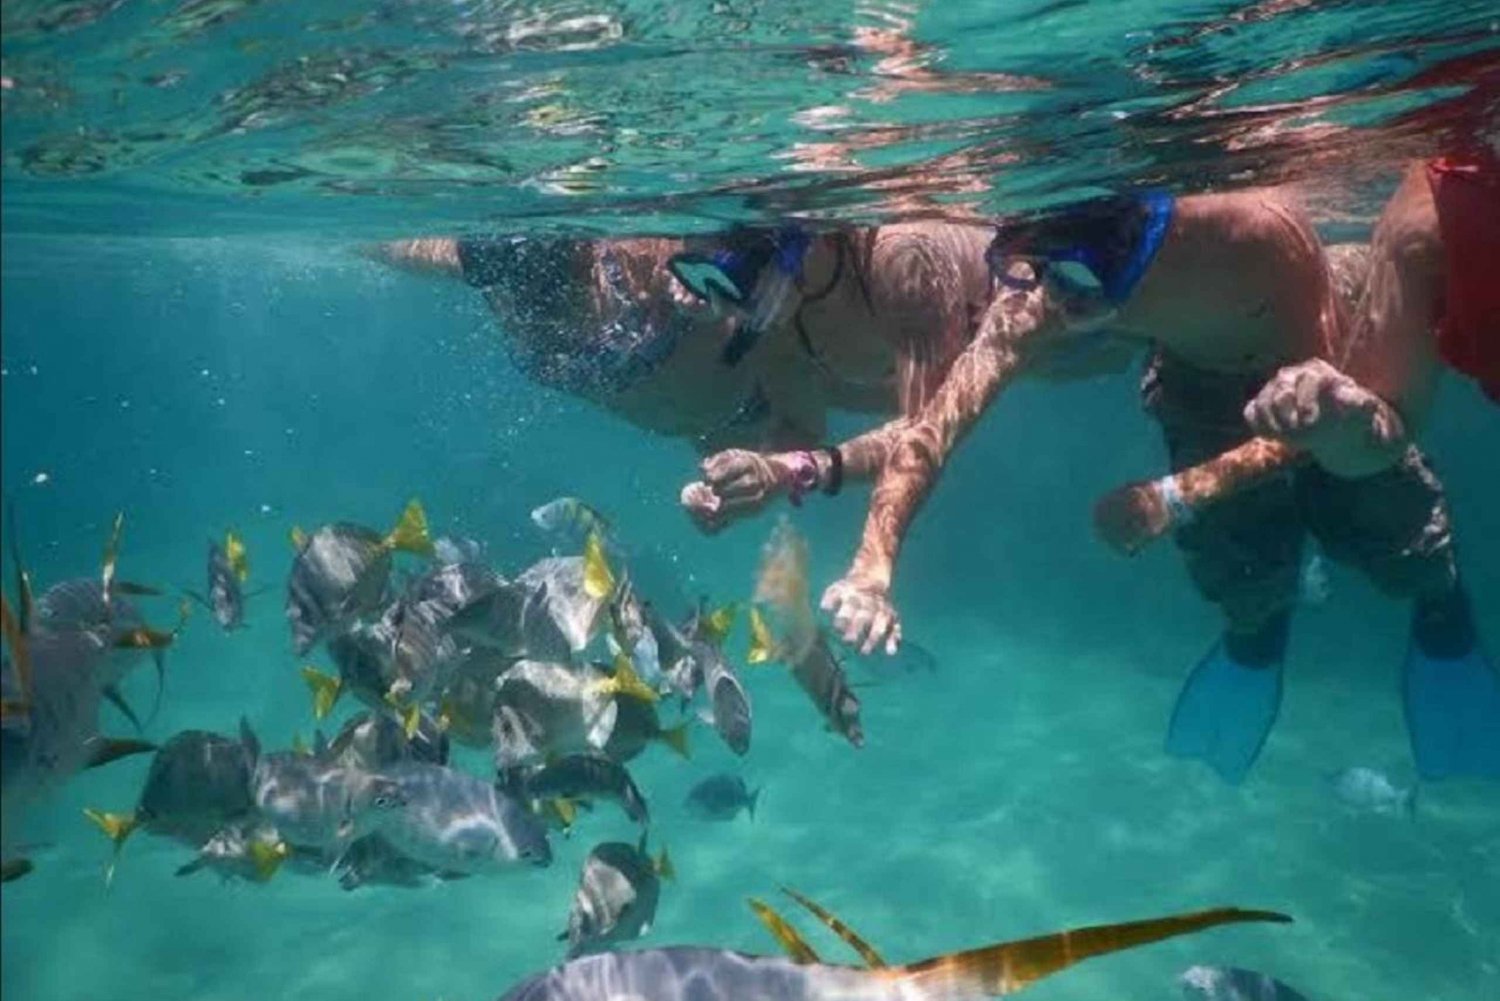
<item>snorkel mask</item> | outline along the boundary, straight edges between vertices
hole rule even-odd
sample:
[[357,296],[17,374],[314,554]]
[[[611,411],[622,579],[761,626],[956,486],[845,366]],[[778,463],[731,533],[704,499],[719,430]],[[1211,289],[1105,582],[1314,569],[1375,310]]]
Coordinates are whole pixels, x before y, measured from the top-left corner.
[[669,269],[678,282],[698,299],[709,303],[726,300],[749,314],[738,321],[720,357],[724,364],[734,366],[740,362],[780,313],[796,288],[811,241],[810,235],[800,225],[790,224],[742,249],[723,248],[710,254],[681,253],[673,256],[668,263]]

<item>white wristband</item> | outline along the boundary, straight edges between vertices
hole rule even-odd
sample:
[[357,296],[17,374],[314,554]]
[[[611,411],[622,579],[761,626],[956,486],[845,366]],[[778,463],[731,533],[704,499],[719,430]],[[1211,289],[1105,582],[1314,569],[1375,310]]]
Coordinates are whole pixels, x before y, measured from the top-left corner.
[[1155,486],[1158,494],[1167,512],[1170,524],[1176,527],[1190,525],[1195,519],[1195,513],[1185,500],[1174,475],[1167,475],[1157,480]]

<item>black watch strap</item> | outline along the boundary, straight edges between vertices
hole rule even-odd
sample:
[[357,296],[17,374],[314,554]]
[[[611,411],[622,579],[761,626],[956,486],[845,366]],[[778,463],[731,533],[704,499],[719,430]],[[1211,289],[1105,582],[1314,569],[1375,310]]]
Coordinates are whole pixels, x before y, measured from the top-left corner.
[[827,480],[821,489],[825,494],[831,496],[840,493],[843,481],[843,461],[841,453],[837,445],[823,449],[829,460],[829,471]]

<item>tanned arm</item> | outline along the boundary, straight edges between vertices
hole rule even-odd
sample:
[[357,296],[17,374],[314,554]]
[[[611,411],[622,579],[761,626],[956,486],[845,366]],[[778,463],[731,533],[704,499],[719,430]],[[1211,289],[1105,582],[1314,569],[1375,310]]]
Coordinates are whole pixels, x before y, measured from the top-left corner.
[[957,357],[947,377],[925,407],[896,432],[894,440],[868,442],[870,459],[879,461],[881,449],[884,454],[861,541],[848,573],[825,592],[822,606],[833,614],[834,627],[845,640],[868,653],[882,643],[893,654],[900,641],[900,621],[888,599],[896,559],[906,532],[959,440],[973,427],[989,404],[1022,368],[1024,339],[1041,329],[1047,317],[1045,294],[1040,287],[1021,290],[1003,286],[987,311],[975,340]]

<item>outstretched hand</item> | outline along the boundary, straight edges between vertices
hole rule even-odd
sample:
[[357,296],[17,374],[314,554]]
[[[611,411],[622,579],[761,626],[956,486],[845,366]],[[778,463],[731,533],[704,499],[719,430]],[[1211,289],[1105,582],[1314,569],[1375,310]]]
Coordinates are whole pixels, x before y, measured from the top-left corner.
[[887,587],[877,582],[866,580],[852,574],[829,586],[822,597],[821,608],[831,614],[834,631],[847,643],[867,656],[883,644],[887,655],[894,655],[899,649],[902,633],[899,615],[890,599]]

